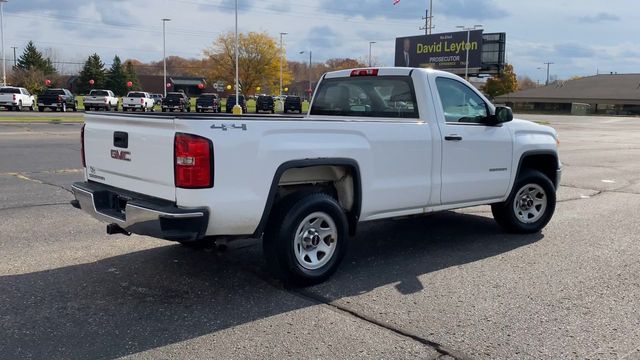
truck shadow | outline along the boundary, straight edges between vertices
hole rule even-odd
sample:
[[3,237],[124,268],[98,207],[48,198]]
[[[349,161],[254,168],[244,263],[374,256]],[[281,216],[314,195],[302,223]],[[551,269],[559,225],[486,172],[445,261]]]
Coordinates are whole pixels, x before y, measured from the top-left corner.
[[[232,327],[311,306],[316,304],[261,280],[264,269],[260,246],[255,245],[244,247],[232,246],[227,254],[221,254],[190,250],[179,246],[166,246],[105,259],[95,262],[33,273],[0,277],[0,349],[4,358],[113,358],[137,353],[224,330]],[[367,292],[381,286],[393,284],[401,295],[429,290],[422,287],[419,277],[444,268],[461,265],[495,256],[538,241],[543,235],[517,236],[504,234],[489,218],[455,213],[443,213],[429,217],[364,224],[354,240],[341,270],[327,283],[306,290],[330,301]]]

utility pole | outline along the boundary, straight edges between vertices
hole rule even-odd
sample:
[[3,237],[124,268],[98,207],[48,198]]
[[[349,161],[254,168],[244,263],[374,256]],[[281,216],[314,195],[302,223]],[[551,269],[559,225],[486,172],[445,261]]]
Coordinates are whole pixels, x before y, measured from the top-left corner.
[[17,66],[16,49],[18,48],[15,46],[10,47],[13,49],[13,54],[14,68],[18,67]]
[[555,63],[551,62],[546,62],[542,64],[545,64],[547,67],[547,74],[545,86],[549,84],[550,76],[550,65],[552,65]]
[[4,3],[8,2],[8,0],[0,0],[0,27],[1,37],[2,59],[2,85],[6,87],[6,58],[4,48],[4,32],[3,13]]
[[289,34],[286,32],[281,32],[280,35],[280,81],[279,96],[282,97],[283,91],[283,61],[284,55],[283,40],[283,36]]
[[425,30],[425,35],[429,35],[432,34],[432,29],[434,29],[433,22],[433,0],[429,0],[428,10],[426,10],[425,16],[421,19],[425,21],[425,25],[419,28],[421,30]]
[[472,27],[457,26],[457,28],[459,28],[465,31],[467,31],[467,41],[465,46],[466,50],[465,71],[465,80],[469,81],[468,80],[469,60],[470,38],[470,31],[476,30],[481,28],[483,26],[481,25],[475,25]]
[[242,115],[242,107],[239,103],[239,49],[238,26],[238,0],[235,0],[235,104],[231,112],[235,115]]
[[376,44],[376,42],[374,41],[370,41],[369,44],[369,62],[368,64],[370,68],[372,65],[372,44]]
[[163,85],[164,91],[164,96],[166,99],[167,93],[167,81],[166,60],[166,41],[165,28],[166,22],[171,21],[171,19],[166,18],[162,18],[164,19],[161,19],[163,26],[163,75],[164,81]]
[[425,15],[425,16],[421,19],[425,21],[425,25],[420,27],[419,29],[425,31],[425,35],[428,35],[430,30],[429,31],[430,26],[429,21],[429,10],[426,10]]

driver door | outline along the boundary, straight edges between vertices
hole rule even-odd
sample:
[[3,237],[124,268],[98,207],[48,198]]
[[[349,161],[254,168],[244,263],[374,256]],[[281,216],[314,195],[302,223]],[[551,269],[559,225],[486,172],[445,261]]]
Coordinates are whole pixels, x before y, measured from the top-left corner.
[[490,126],[482,123],[489,114],[489,108],[481,97],[464,83],[448,77],[436,77],[437,95],[442,106],[441,111],[442,142],[441,199],[442,204],[453,204],[501,198],[507,194],[512,170],[512,137],[508,128],[502,125]]

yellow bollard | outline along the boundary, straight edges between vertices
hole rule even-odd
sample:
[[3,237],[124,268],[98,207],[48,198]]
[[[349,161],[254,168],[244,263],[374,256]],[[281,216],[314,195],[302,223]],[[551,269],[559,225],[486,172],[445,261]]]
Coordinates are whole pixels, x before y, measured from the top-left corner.
[[232,111],[233,115],[242,115],[242,107],[240,105],[236,104],[235,106],[234,104]]

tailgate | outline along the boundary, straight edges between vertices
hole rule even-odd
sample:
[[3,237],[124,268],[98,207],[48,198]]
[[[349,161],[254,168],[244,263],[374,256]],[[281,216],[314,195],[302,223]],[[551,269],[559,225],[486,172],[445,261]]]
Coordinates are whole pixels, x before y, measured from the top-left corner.
[[174,123],[173,118],[148,116],[124,115],[106,115],[90,114],[85,116],[84,142],[87,176],[89,180],[163,199],[175,201],[174,172]]

